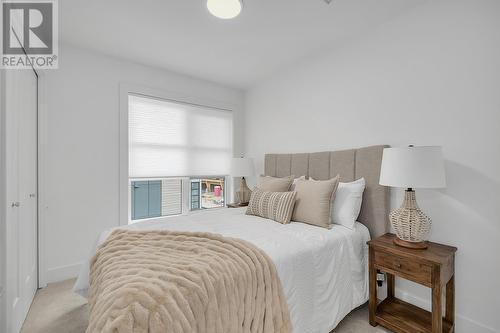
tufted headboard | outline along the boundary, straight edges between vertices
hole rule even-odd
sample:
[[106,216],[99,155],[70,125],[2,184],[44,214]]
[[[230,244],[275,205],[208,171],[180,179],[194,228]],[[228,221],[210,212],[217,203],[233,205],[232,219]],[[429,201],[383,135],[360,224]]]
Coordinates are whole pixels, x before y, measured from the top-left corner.
[[379,180],[383,149],[388,146],[380,145],[347,150],[327,152],[288,154],[265,154],[265,176],[283,177],[291,175],[298,177],[303,175],[319,180],[327,180],[339,174],[342,182],[349,182],[364,177],[366,181],[366,187],[364,193],[362,206],[358,221],[364,224],[369,230],[372,238],[382,235],[389,231],[388,215],[389,211],[389,188],[378,184]]

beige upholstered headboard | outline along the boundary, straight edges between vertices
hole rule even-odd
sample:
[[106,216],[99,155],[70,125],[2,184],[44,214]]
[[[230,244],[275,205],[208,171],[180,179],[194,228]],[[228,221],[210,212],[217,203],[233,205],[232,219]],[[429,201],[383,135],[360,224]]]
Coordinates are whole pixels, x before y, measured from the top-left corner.
[[303,175],[319,180],[329,179],[339,174],[342,182],[349,182],[364,177],[366,181],[366,188],[364,192],[362,208],[358,220],[369,228],[372,239],[389,231],[388,215],[389,209],[389,188],[379,185],[379,179],[383,148],[388,147],[382,145],[339,151],[311,153],[285,154],[265,154],[265,176],[283,177],[291,175],[298,177]]

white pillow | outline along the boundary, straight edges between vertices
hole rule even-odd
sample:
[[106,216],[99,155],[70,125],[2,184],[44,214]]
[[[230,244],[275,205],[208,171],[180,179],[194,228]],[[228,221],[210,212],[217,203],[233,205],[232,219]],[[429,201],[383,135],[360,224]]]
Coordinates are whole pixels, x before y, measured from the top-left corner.
[[362,199],[365,186],[365,178],[361,178],[357,180],[349,183],[340,182],[334,199],[332,213],[332,222],[336,224],[342,225],[350,229],[354,229],[355,223],[359,215],[362,203]]

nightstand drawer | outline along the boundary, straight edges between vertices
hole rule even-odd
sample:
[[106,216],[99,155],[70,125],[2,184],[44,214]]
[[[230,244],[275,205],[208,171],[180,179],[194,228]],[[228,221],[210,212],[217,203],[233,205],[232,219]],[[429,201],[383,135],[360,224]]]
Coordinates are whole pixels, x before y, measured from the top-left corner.
[[432,271],[431,266],[415,262],[407,258],[383,252],[375,251],[375,265],[382,269],[382,270],[387,269],[389,273],[393,273],[407,279],[429,286],[431,285],[431,273]]

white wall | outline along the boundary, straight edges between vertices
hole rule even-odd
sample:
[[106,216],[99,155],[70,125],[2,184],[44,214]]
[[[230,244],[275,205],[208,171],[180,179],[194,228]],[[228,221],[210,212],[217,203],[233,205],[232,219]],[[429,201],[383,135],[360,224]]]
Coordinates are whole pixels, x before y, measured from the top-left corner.
[[[246,110],[246,154],[257,158],[258,170],[263,172],[263,155],[267,152],[307,152],[357,147],[374,144],[407,145],[442,145],[445,152],[448,189],[440,191],[423,190],[416,192],[420,206],[434,219],[431,240],[458,246],[456,269],[457,332],[500,332],[500,259],[500,172],[500,2],[481,0],[450,0],[446,1],[430,1],[337,49],[309,59],[250,90],[247,95]],[[429,306],[430,293],[428,289],[397,281],[398,294],[419,304]],[[393,206],[400,205],[402,191],[395,191]]]
[[235,106],[235,154],[239,155],[243,148],[242,112],[243,92],[209,82],[162,70],[143,66],[96,54],[63,44],[60,50],[60,69],[45,72],[42,79],[41,141],[42,149],[41,173],[42,237],[41,259],[42,263],[42,284],[76,276],[82,263],[102,230],[119,225],[119,112],[120,84],[140,85],[160,91],[171,92],[200,100],[213,101]]

